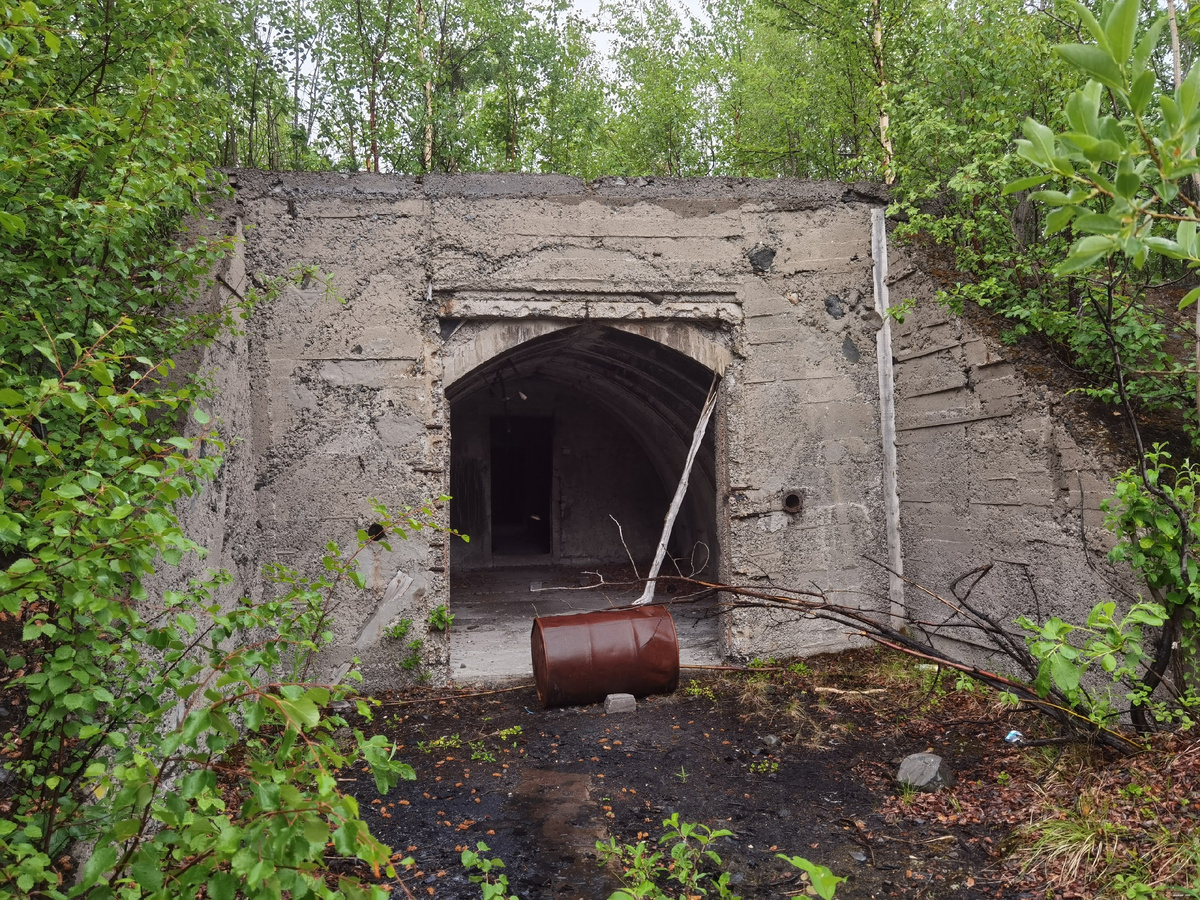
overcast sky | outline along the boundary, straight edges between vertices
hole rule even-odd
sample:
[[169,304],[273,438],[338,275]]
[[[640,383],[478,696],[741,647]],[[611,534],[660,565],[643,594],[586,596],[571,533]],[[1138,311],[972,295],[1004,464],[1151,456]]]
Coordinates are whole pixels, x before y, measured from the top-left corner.
[[[572,7],[585,16],[594,19],[598,14],[601,0],[571,0]],[[688,11],[694,16],[703,16],[703,10],[701,0],[672,0],[673,5],[678,9]],[[612,41],[611,34],[599,30],[594,36],[596,48],[603,56],[608,57]]]

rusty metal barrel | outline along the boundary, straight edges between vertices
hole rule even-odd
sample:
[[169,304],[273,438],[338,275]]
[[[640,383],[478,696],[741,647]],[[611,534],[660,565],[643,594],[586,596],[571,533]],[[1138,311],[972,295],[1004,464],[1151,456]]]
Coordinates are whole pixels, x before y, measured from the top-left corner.
[[679,677],[679,650],[675,625],[668,609],[662,605],[542,617],[534,619],[531,637],[533,667],[538,696],[545,708],[597,702],[612,693],[628,693],[638,697],[656,693],[670,693],[676,689]]

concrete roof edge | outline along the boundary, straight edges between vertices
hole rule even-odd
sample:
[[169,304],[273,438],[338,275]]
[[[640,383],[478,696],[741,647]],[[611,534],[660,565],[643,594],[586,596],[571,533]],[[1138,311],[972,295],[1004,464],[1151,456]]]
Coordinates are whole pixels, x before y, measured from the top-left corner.
[[362,201],[431,198],[517,198],[530,199],[573,198],[636,202],[642,200],[706,200],[782,202],[815,207],[844,203],[887,204],[890,192],[886,185],[870,182],[845,183],[791,178],[766,179],[722,177],[682,178],[605,176],[589,183],[573,176],[523,173],[474,173],[455,175],[407,175],[323,172],[275,172],[247,169],[221,169],[243,200],[270,197],[287,199],[333,197]]

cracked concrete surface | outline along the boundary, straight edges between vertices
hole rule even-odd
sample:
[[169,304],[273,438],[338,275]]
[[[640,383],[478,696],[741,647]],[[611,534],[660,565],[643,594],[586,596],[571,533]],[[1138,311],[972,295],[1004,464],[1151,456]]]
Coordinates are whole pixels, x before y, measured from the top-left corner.
[[[453,492],[440,521],[467,525],[472,543],[421,531],[360,556],[367,589],[338,593],[328,665],[335,670],[357,657],[373,687],[405,680],[403,645],[384,636],[388,626],[407,619],[421,631],[423,664],[435,677],[498,678],[527,665],[529,605],[582,599],[527,592],[504,567],[523,560],[507,554],[531,540],[537,566],[581,566],[645,561],[708,386],[719,378],[719,403],[671,552],[714,577],[762,585],[820,586],[866,608],[888,612],[887,575],[866,559],[887,559],[878,369],[873,347],[882,322],[872,301],[871,214],[887,202],[881,188],[782,180],[609,178],[590,184],[559,176],[408,177],[234,172],[236,196],[219,211],[243,243],[219,274],[237,290],[314,267],[329,275],[336,297],[309,275],[255,308],[244,335],[214,346],[190,366],[212,372],[221,391],[210,406],[232,447],[218,481],[180,510],[185,523],[238,578],[229,591],[259,596],[271,588],[257,573],[269,561],[314,571],[329,539],[347,547],[374,519],[373,498],[394,509]],[[1096,558],[1103,545],[1099,507],[1113,463],[1078,445],[1055,394],[1020,373],[1008,350],[927,302],[892,330],[901,540],[906,573],[939,593],[979,564],[996,563],[979,590],[1004,613],[1078,609],[1114,592]],[[852,639],[831,624],[768,610],[738,609],[697,624],[705,660],[811,653],[845,646]],[[891,247],[889,285],[894,300],[931,297],[937,287],[900,248]],[[431,611],[445,604],[460,618],[449,639],[424,627]],[[928,598],[910,588],[903,595],[911,616],[932,615]],[[211,307],[232,295],[219,283],[202,300]],[[549,421],[543,440],[519,418]],[[493,585],[472,594],[474,578]]]

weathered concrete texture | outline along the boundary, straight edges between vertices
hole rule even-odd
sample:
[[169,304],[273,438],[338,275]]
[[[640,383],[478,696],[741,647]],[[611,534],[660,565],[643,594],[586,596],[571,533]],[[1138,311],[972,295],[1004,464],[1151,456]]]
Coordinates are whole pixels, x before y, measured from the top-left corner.
[[[198,376],[211,390],[211,396],[198,405],[209,415],[209,422],[202,424],[190,419],[185,426],[185,435],[192,438],[215,434],[214,440],[199,441],[192,452],[198,459],[219,454],[224,458],[212,481],[201,483],[199,491],[177,503],[177,512],[185,533],[208,552],[202,559],[195,555],[185,556],[177,568],[159,570],[157,588],[184,590],[193,579],[207,580],[211,571],[226,570],[234,576],[230,582],[216,585],[211,599],[227,608],[243,596],[260,597],[261,544],[256,510],[255,463],[251,438],[253,430],[248,338],[235,330],[223,333],[211,344],[194,349],[176,358],[176,374]],[[212,271],[210,283],[193,300],[189,313],[216,316],[239,305],[247,284],[243,256],[236,252],[221,260]],[[228,236],[240,243],[244,237],[237,221],[224,222],[194,221],[193,232],[182,235],[181,240],[221,240]],[[158,591],[154,584],[146,585],[152,596]],[[233,320],[241,324],[236,311]]]
[[606,714],[616,714],[636,712],[637,706],[636,699],[632,694],[620,693],[607,695],[605,699],[604,706]]
[[[1009,624],[1020,614],[1040,619],[1052,613],[1082,620],[1096,601],[1127,595],[1127,576],[1113,570],[1104,559],[1110,537],[1103,529],[1099,504],[1119,463],[1077,443],[1069,431],[1067,408],[1060,394],[1019,373],[1017,349],[1006,348],[933,302],[936,285],[893,248],[891,299],[918,298],[918,307],[900,324],[893,324],[901,528],[905,575],[946,599],[965,593],[998,622]],[[941,622],[951,610],[910,586],[904,595],[910,618]],[[972,571],[984,566],[992,567],[976,586]],[[943,632],[943,637],[973,638],[969,632]],[[974,655],[971,648],[959,646],[963,655]]]
[[[218,369],[217,414],[237,440],[217,486],[185,514],[253,594],[258,566],[272,560],[316,570],[329,539],[347,548],[376,519],[372,499],[394,510],[450,492],[457,498],[438,514],[475,538],[470,544],[426,530],[360,554],[367,591],[341,591],[335,607],[333,669],[359,658],[373,686],[409,677],[413,641],[436,680],[447,677],[450,643],[426,623],[433,608],[454,605],[454,577],[479,578],[501,566],[575,567],[633,563],[644,571],[710,386],[718,384],[718,407],[700,451],[671,547],[681,569],[741,582],[827,588],[841,600],[888,612],[888,577],[865,559],[888,559],[876,336],[882,323],[873,298],[871,216],[886,200],[875,187],[789,181],[605,179],[589,185],[559,176],[388,177],[237,172],[229,216],[244,233],[244,276],[234,259],[225,279],[236,287],[288,276],[294,282],[254,311],[247,342],[215,346],[198,366]],[[1025,379],[998,345],[926,303],[892,331],[901,541],[906,575],[943,594],[977,565],[994,564],[973,595],[1002,618],[1047,608],[1074,610],[1112,592],[1084,548],[1079,515],[1083,508],[1091,557],[1102,547],[1098,503],[1111,462],[1089,457],[1066,432],[1052,393]],[[843,629],[781,612],[738,610],[723,616],[721,653],[740,658],[835,650],[849,641]],[[912,261],[892,248],[892,303],[934,291]],[[914,618],[934,618],[929,598],[909,589],[904,600]],[[390,625],[410,621],[405,640],[385,636]]]
[[[235,213],[245,228],[246,270],[259,282],[310,268],[329,274],[337,299],[312,275],[254,312],[249,353],[251,426],[241,430],[256,466],[254,490],[244,497],[262,531],[251,543],[257,558],[313,567],[331,538],[346,546],[373,520],[372,497],[394,509],[451,491],[452,477],[463,498],[451,514],[477,538],[470,545],[422,532],[365,554],[366,596],[344,595],[336,608],[334,664],[361,657],[368,678],[378,685],[399,678],[403,642],[378,637],[389,623],[411,619],[428,665],[445,665],[446,639],[424,627],[430,609],[452,603],[452,570],[531,562],[500,539],[515,521],[502,522],[491,501],[525,471],[513,459],[541,439],[521,437],[504,459],[497,450],[515,417],[551,420],[549,512],[524,509],[535,563],[582,564],[647,559],[709,385],[720,375],[720,404],[701,453],[672,549],[690,567],[741,580],[823,584],[870,604],[887,583],[862,556],[884,557],[877,377],[873,349],[879,321],[871,301],[870,209],[884,200],[876,187],[788,181],[605,179],[590,185],[558,176],[385,177],[237,172]],[[726,617],[723,650],[741,656],[805,652],[845,645],[845,635],[816,622],[746,610]]]

